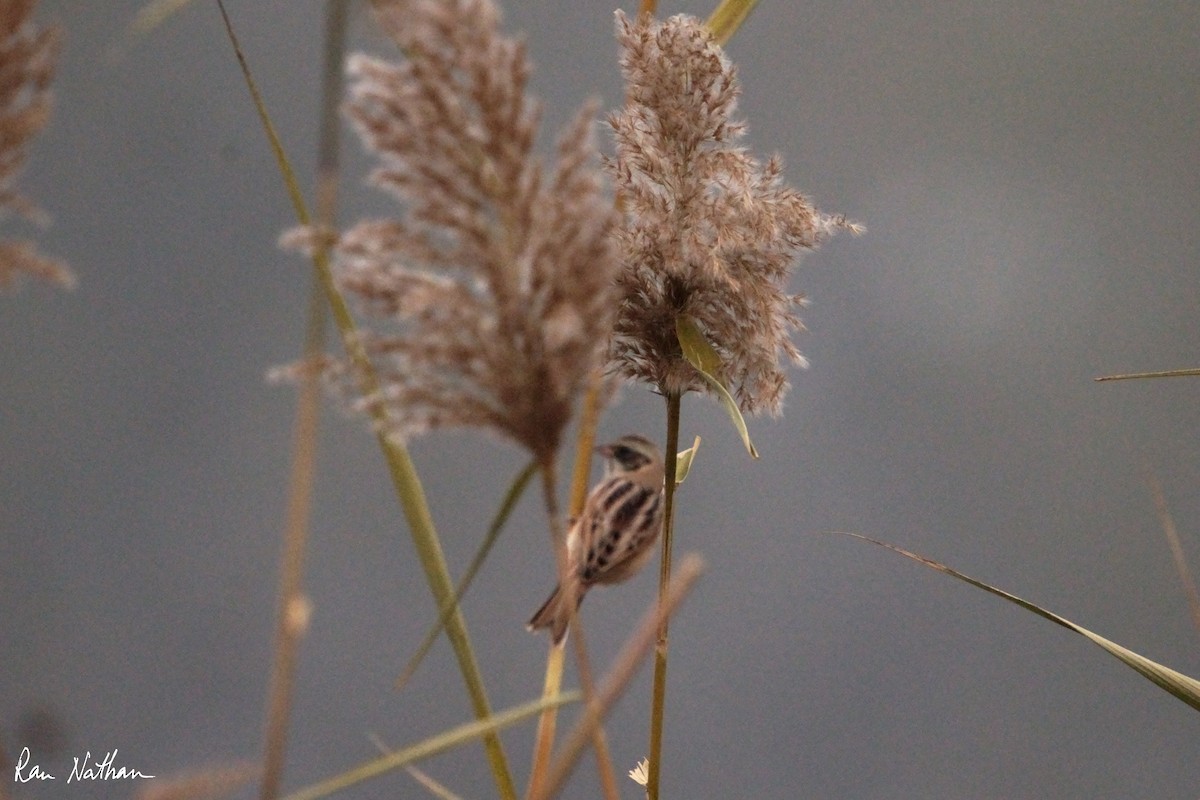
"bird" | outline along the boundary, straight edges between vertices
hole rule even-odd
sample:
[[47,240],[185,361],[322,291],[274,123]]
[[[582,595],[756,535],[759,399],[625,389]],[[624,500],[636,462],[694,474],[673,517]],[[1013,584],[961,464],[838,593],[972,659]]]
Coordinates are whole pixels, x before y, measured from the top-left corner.
[[620,583],[635,574],[649,558],[662,528],[664,499],[664,463],[659,448],[643,435],[629,434],[596,449],[606,460],[605,476],[590,492],[581,514],[572,520],[566,537],[567,573],[527,625],[530,632],[549,628],[554,644],[562,643],[571,619],[589,588],[595,585]]

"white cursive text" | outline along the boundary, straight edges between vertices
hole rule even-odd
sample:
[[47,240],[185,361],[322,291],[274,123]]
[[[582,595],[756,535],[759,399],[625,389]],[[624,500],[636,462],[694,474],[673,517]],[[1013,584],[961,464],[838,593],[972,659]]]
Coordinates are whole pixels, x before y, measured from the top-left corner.
[[151,778],[156,776],[143,774],[139,770],[127,767],[115,767],[114,763],[119,750],[114,750],[105,754],[104,759],[95,761],[90,767],[87,762],[92,758],[91,752],[87,751],[82,761],[77,757],[73,759],[74,765],[67,779],[67,784],[73,781],[94,780],[113,780]]
[[[37,764],[29,765],[30,755],[30,751],[28,747],[24,747],[22,750],[15,768],[14,781],[21,783],[26,783],[33,780],[53,780],[57,778],[44,770]],[[26,774],[21,774],[24,769]]]

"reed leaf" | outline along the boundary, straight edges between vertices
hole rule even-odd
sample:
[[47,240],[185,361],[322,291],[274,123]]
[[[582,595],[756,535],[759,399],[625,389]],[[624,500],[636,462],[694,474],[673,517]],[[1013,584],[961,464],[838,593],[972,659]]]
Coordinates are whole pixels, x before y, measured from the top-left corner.
[[862,540],[892,551],[930,568],[951,576],[1004,599],[1054,623],[1085,637],[1156,685],[1200,712],[1200,681],[1149,659],[1077,624],[1019,597],[964,574],[943,564],[887,543],[856,533],[835,531],[835,533]]

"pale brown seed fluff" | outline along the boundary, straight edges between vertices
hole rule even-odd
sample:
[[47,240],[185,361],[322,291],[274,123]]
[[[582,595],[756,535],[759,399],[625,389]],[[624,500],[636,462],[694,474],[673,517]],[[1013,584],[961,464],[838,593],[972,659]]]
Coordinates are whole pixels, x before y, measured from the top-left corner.
[[804,364],[790,334],[803,328],[795,312],[803,298],[786,290],[789,274],[799,250],[813,248],[839,229],[859,230],[851,222],[819,213],[804,196],[784,184],[780,159],[760,162],[738,144],[747,127],[733,116],[739,91],[735,68],[699,21],[682,15],[659,22],[643,18],[636,22],[617,11],[617,28],[626,93],[625,107],[609,116],[617,151],[607,163],[625,212],[616,234],[623,269],[618,279],[621,298],[609,355],[617,372],[673,393],[710,390],[681,354],[675,330],[676,316],[686,314],[694,320],[722,358],[723,374],[716,376],[732,388],[743,411],[778,413],[788,384],[779,356]]
[[[26,161],[30,142],[43,128],[49,116],[51,101],[50,84],[55,72],[61,32],[57,27],[38,28],[32,20],[35,0],[4,0],[0,5],[0,210],[13,212],[37,220],[42,216],[35,206],[18,193],[15,182]],[[70,289],[76,278],[63,262],[40,254],[34,244],[28,240],[4,239],[0,242],[0,291],[12,287],[22,275],[39,278]]]
[[[374,4],[384,28],[396,37],[406,60],[397,64],[358,54],[349,60],[350,94],[346,110],[367,148],[381,160],[370,180],[402,202],[402,211],[393,218],[359,222],[340,236],[334,250],[339,286],[358,301],[368,318],[361,335],[383,386],[378,396],[358,397],[358,404],[381,404],[391,432],[410,435],[434,428],[469,426],[484,428],[523,445],[541,459],[554,452],[585,379],[601,362],[615,304],[615,250],[610,233],[616,217],[606,196],[592,135],[594,108],[585,106],[561,134],[553,170],[547,175],[533,151],[540,111],[525,87],[530,69],[523,43],[500,35],[498,12],[490,0],[410,0]],[[327,374],[353,397],[359,385],[347,363],[337,362]]]

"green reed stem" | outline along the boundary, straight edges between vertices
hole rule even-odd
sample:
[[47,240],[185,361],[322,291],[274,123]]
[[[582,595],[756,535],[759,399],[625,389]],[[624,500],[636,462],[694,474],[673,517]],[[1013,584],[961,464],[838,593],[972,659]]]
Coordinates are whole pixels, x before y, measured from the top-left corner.
[[[454,607],[455,589],[418,475],[405,446],[381,432],[378,436],[397,493],[410,529],[410,534],[438,608]],[[476,657],[473,651],[461,609],[455,608],[446,619],[445,628],[457,659],[476,717],[482,721],[491,716],[491,710]],[[499,794],[506,800],[516,800],[517,795],[502,744],[493,731],[484,736],[484,744]]]
[[[674,520],[674,498],[676,486],[677,461],[674,455],[678,450],[680,419],[681,394],[667,392],[665,396],[667,407],[667,439],[665,447],[664,518],[661,540],[661,552],[659,598],[660,603],[665,602],[670,586]],[[659,624],[655,651],[650,735],[648,780],[646,788],[648,800],[658,800],[659,793],[665,705],[669,617],[663,614]]]
[[718,43],[724,47],[748,17],[757,4],[758,0],[722,0],[706,21],[706,25],[713,34]]
[[394,689],[401,690],[412,677],[439,637],[449,617],[460,605],[466,592],[484,563],[527,485],[537,470],[537,461],[530,461],[528,465],[516,476],[505,495],[484,539],[460,579],[455,593],[453,606],[442,608],[437,619],[394,683]]

